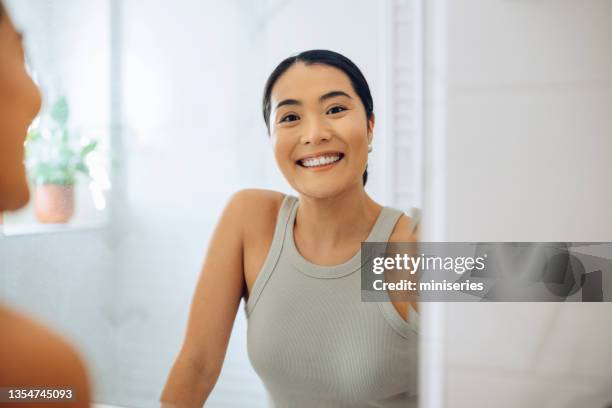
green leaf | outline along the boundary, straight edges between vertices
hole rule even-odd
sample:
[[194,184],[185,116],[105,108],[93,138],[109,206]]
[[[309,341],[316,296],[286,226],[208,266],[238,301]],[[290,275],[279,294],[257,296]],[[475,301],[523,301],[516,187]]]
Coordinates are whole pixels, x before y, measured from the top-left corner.
[[66,125],[69,114],[69,110],[68,105],[66,98],[62,95],[52,106],[50,114],[52,118],[56,121],[58,125],[62,127]]
[[80,156],[83,158],[96,149],[98,141],[92,141],[83,147],[81,151]]
[[89,175],[89,169],[87,165],[83,163],[78,163],[76,166],[76,170],[81,172],[86,175]]
[[80,133],[69,129],[67,125],[69,109],[67,99],[61,96],[43,115],[37,128],[32,128],[26,139],[26,166],[29,178],[38,184],[61,184],[66,185],[74,183],[78,172],[90,177],[88,164],[84,162],[86,157],[99,146],[97,139],[82,145]]

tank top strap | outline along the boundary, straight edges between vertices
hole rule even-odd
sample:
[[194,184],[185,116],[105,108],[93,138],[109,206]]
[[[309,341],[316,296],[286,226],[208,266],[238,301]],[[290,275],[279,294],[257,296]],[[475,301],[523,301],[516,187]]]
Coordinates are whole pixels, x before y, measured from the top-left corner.
[[277,215],[275,230],[270,248],[261,270],[253,285],[252,290],[244,307],[247,317],[253,309],[262,291],[271,275],[278,260],[285,240],[285,236],[287,228],[287,224],[290,218],[293,208],[297,202],[297,197],[287,194],[283,199]]
[[416,207],[412,207],[411,212],[411,234],[415,232],[419,225],[421,220],[421,209],[420,209]]
[[291,217],[293,209],[298,202],[298,198],[290,194],[286,194],[282,202],[278,213],[274,236],[272,244],[272,247],[281,246],[285,238],[285,234],[287,229],[287,225]]
[[366,241],[369,242],[387,242],[389,239],[397,222],[403,213],[401,210],[386,206],[383,207],[379,216]]
[[[404,320],[395,309],[388,292],[384,291],[385,297],[385,301],[377,303],[380,309],[387,320],[391,325],[402,337],[410,338],[412,331],[419,333],[419,315],[410,303],[408,313],[408,321]],[[372,242],[388,242],[391,235],[399,219],[405,213],[401,210],[390,207],[384,207],[367,241]],[[409,229],[412,235],[420,223],[420,210],[412,207],[410,217],[411,223]]]

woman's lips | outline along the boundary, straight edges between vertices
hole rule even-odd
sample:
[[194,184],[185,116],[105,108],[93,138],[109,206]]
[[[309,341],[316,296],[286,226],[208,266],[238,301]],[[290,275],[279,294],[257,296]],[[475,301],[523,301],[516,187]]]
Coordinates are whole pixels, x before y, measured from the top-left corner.
[[335,166],[341,161],[343,157],[339,157],[341,158],[333,162],[327,164],[319,165],[308,167],[298,164],[298,166],[305,170],[310,171],[321,171],[330,169]]
[[330,163],[311,166],[307,166],[302,163],[302,160],[298,160],[296,163],[298,166],[306,170],[311,170],[316,171],[321,170],[325,170],[329,169],[333,167],[344,158],[344,154],[339,152],[338,156],[338,160],[335,161]]

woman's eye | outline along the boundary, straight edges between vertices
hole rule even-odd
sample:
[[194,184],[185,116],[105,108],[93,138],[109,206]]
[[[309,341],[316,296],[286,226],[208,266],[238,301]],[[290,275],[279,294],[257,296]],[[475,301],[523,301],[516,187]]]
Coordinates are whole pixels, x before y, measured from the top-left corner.
[[337,106],[330,108],[328,111],[328,113],[334,114],[339,113],[346,110],[347,109],[341,106]]
[[291,122],[299,119],[297,115],[294,114],[290,114],[285,116],[279,121],[282,122]]

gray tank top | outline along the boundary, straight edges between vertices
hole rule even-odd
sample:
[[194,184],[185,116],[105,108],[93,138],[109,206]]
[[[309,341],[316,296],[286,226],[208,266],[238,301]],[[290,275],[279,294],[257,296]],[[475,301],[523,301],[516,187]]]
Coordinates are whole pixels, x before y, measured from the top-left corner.
[[[271,247],[245,306],[248,325],[247,332],[247,349],[251,364],[262,380],[268,393],[271,406],[275,408],[337,408],[352,407],[404,408],[417,406],[418,344],[417,313],[410,307],[409,323],[401,317],[391,302],[361,302],[360,250],[345,263],[332,266],[316,265],[303,258],[296,248],[293,236],[295,217],[299,202],[295,196],[287,195],[282,202]],[[384,206],[366,241],[386,243],[403,211]]]

